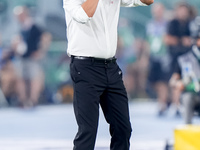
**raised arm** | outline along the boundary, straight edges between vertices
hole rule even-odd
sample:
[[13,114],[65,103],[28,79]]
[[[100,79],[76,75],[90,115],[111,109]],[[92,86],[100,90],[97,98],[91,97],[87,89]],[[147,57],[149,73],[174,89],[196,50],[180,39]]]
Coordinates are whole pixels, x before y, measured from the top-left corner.
[[140,0],[141,2],[147,5],[151,5],[154,1],[155,0]]
[[94,14],[96,10],[99,0],[88,0],[83,3],[82,0],[63,0],[63,5],[65,12],[69,14],[74,20],[80,23],[84,23],[88,22],[88,21]]
[[96,10],[99,0],[88,0],[82,4],[82,7],[88,16],[89,17],[93,17],[94,14]]
[[121,0],[121,6],[126,7],[131,7],[142,6],[146,6],[151,4],[155,1],[153,0]]

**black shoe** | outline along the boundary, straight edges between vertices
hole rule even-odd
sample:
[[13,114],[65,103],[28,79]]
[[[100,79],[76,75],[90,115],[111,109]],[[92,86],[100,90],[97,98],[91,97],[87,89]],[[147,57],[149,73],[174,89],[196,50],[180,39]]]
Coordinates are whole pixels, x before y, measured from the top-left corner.
[[162,117],[166,115],[166,110],[159,110],[158,113],[158,117]]
[[179,110],[176,110],[175,117],[180,118],[181,116],[181,114]]

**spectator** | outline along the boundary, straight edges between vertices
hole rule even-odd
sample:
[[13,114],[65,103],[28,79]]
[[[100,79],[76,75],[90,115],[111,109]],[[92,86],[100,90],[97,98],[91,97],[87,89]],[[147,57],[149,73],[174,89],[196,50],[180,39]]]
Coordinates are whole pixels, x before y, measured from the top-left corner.
[[166,29],[167,21],[164,17],[165,13],[165,9],[163,5],[161,3],[157,3],[155,4],[154,4],[151,11],[153,16],[152,20],[148,23],[147,28],[147,36],[150,47],[150,55],[149,74],[148,79],[150,83],[150,87],[151,85],[155,90],[158,98],[159,108],[158,115],[160,116],[164,115],[166,110],[167,110],[168,90],[168,84],[169,64],[169,58],[164,41],[164,37],[166,33]]
[[12,56],[10,52],[11,51],[9,51],[3,47],[3,44],[0,36],[0,86],[5,98],[9,104],[10,105],[14,105],[15,95],[15,86],[14,86],[16,81],[15,72],[12,60]]
[[116,55],[119,65],[122,70],[123,74],[124,86],[125,84],[126,89],[129,99],[141,97],[146,97],[146,78],[148,62],[147,60],[148,56],[149,55],[147,50],[146,43],[143,39],[137,38],[134,37],[131,25],[129,21],[125,18],[121,18],[119,21],[118,32],[119,30],[118,40],[117,51]]
[[0,59],[2,59],[2,53],[3,49],[2,46],[1,33],[0,36]]
[[[190,33],[189,27],[191,15],[190,17],[190,8],[188,4],[184,3],[180,3],[176,6],[175,11],[175,18],[169,22],[167,30],[167,34],[165,40],[171,59],[170,77],[173,72],[175,64],[177,60],[177,57],[185,53],[189,50],[191,46]],[[180,115],[179,108],[179,101],[180,95],[179,91],[175,90],[173,90],[172,93],[172,99],[175,106],[176,111],[176,115],[179,116]]]
[[133,92],[134,88],[133,90],[134,84],[134,77],[130,71],[130,69],[129,69],[131,65],[135,62],[135,55],[133,51],[131,46],[125,46],[125,42],[123,37],[119,36],[118,35],[117,51],[116,55],[118,62],[119,65],[123,73],[123,78],[124,82],[127,92],[129,98],[133,98]]
[[[147,49],[147,43],[144,39],[138,38],[137,37],[133,43],[134,48],[131,50],[134,50],[135,55],[135,59],[134,63],[133,63],[128,66],[128,70],[130,74],[132,74],[134,80],[133,81],[133,90],[135,97],[140,98],[145,98],[147,97],[146,90],[146,83],[148,67],[148,63],[149,53]],[[127,82],[129,82],[128,80]]]
[[[124,40],[120,35],[118,38],[118,43],[117,52],[116,56],[120,67],[122,68],[123,76],[124,83],[129,97],[130,99],[135,98],[142,97],[146,97],[146,91],[145,93],[146,85],[146,79],[148,59],[147,59],[149,54],[148,53],[146,46],[146,42],[142,39],[136,38],[133,42],[132,40],[132,45],[128,46],[124,46],[126,45]],[[132,47],[133,45],[134,47],[134,48]]]
[[15,43],[13,47],[15,51],[19,58],[16,64],[17,66],[17,90],[18,96],[22,106],[25,107],[29,107],[37,105],[42,89],[43,91],[44,83],[44,73],[41,64],[42,59],[45,55],[46,51],[47,50],[51,40],[51,36],[48,34],[42,31],[34,22],[32,17],[30,16],[28,8],[24,6],[18,6],[14,9],[14,13],[19,22],[21,29],[19,36],[16,39]]
[[191,27],[192,35],[194,43],[194,44],[191,50],[185,54],[178,56],[176,68],[170,80],[170,84],[173,89],[181,93],[182,93],[182,100],[184,111],[184,115],[185,123],[187,124],[191,124],[192,122],[192,118],[194,114],[195,108],[199,108],[198,112],[200,113],[199,109],[200,107],[200,79],[200,17],[197,17],[193,23],[192,21]]

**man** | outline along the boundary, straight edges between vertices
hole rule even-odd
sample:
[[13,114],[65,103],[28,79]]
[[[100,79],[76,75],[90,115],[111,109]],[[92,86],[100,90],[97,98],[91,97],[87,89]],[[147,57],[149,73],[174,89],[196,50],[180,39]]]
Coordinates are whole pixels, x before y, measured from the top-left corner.
[[190,32],[189,28],[190,20],[190,5],[189,5],[185,3],[178,3],[176,7],[175,8],[175,18],[171,20],[168,24],[166,39],[166,43],[168,47],[168,49],[172,57],[172,64],[175,62],[178,56],[186,52],[190,49],[191,45],[190,38]]
[[87,1],[79,0],[64,0],[64,6],[67,26],[68,48],[68,53],[71,57],[70,71],[74,86],[74,109],[78,127],[78,132],[74,140],[74,150],[94,150],[99,116],[99,105],[100,103],[106,119],[110,126],[111,141],[110,148],[112,150],[128,150],[130,145],[129,141],[131,133],[131,128],[129,116],[127,95],[124,86],[122,79],[122,74],[121,70],[116,63],[115,52],[116,54],[117,40],[117,27],[119,15],[120,5],[129,7],[134,6],[143,6],[152,4],[154,0],[85,0]]
[[[4,101],[2,100],[6,99],[9,105],[12,105],[13,103],[14,95],[15,91],[15,87],[12,85],[14,85],[16,80],[14,66],[13,68],[12,56],[10,54],[11,52],[3,46],[3,41],[1,39],[1,33],[0,35],[0,93],[2,89],[3,97],[1,93],[0,94],[0,101]],[[5,95],[5,98],[4,97]]]
[[[175,7],[175,18],[169,22],[166,36],[165,41],[170,55],[171,61],[169,77],[171,77],[172,74],[174,70],[174,64],[176,63],[177,59],[177,57],[185,53],[189,50],[190,50],[191,45],[190,36],[189,23],[190,25],[190,7],[187,3],[181,2]],[[176,116],[180,116],[179,107],[179,103],[180,93],[177,91],[171,91],[172,95],[172,100],[176,110]]]
[[185,123],[187,124],[191,124],[192,122],[192,118],[194,114],[195,108],[196,108],[200,107],[200,83],[199,85],[200,77],[200,17],[197,17],[191,24],[191,33],[194,45],[190,51],[178,57],[177,64],[175,71],[172,76],[170,80],[170,84],[174,89],[172,90],[177,90],[182,93],[182,100],[184,111],[184,115]]
[[164,36],[166,33],[166,29],[167,21],[164,17],[165,13],[165,9],[164,5],[160,3],[156,3],[152,8],[152,16],[153,16],[152,20],[148,23],[147,28],[147,36],[150,47],[150,58],[149,75],[148,80],[155,90],[158,98],[159,108],[158,115],[161,116],[165,115],[166,109],[167,111],[168,90],[168,83],[169,78],[167,78],[167,75],[169,71],[169,62],[170,64],[169,58],[164,41]]
[[[51,40],[51,36],[47,33],[44,32],[35,24],[33,19],[29,13],[29,9],[25,6],[16,6],[14,9],[14,13],[16,17],[19,22],[21,28],[20,33],[20,35],[15,39],[14,40],[12,48],[19,57],[19,61],[17,63],[16,61],[17,83],[17,91],[19,99],[21,103],[20,105],[23,107],[31,107],[37,105],[38,103],[39,98],[44,86],[44,75],[43,70],[41,66],[41,63],[42,59],[45,55]],[[29,84],[26,84],[28,80]],[[31,91],[27,91],[27,89],[29,90]]]

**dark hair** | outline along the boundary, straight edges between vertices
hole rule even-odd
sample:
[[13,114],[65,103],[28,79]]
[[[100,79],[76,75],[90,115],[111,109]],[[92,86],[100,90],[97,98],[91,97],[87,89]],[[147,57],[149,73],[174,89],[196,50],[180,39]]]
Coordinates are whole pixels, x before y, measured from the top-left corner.
[[184,7],[188,9],[189,12],[191,7],[188,3],[184,2],[180,2],[175,5],[177,9],[178,8]]

